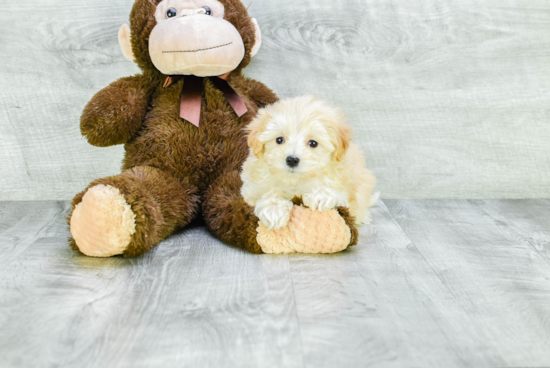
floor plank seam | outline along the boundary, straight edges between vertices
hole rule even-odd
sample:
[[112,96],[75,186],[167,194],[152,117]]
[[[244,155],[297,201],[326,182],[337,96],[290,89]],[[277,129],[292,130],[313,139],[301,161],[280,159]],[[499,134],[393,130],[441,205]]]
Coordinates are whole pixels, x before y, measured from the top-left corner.
[[401,225],[399,221],[393,214],[391,210],[387,207],[385,203],[384,204],[389,214],[398,227],[399,227],[408,240],[415,248],[422,257],[426,263],[430,266],[430,268],[434,273],[440,281],[445,287],[448,292],[454,297],[452,298],[456,300],[455,296],[448,287],[442,279],[436,270],[421,251],[418,247],[415,242],[413,242],[411,238],[407,232]]
[[[401,225],[399,221],[393,214],[391,210],[386,206],[388,212],[392,218],[399,227],[403,232],[406,237],[415,248],[422,257],[422,258],[430,268],[434,274],[444,287],[455,302],[455,303],[459,303],[460,301],[457,297],[443,280],[440,275],[424,254],[419,248],[412,240],[408,233]],[[468,318],[473,325],[475,323],[468,314]],[[442,331],[445,336],[447,336],[444,331]]]
[[[520,233],[511,226],[507,226],[508,230],[509,229],[517,235],[519,239],[520,239],[524,242],[525,242],[539,254],[546,262],[550,267],[550,259],[547,258],[546,255],[542,254],[530,240],[526,238]],[[500,220],[496,218],[490,213],[485,210],[481,205],[479,205],[477,200],[467,200],[471,203],[472,203],[484,213],[490,217],[494,222],[495,220],[495,226],[497,226],[500,230],[500,227],[498,223]]]
[[292,273],[290,256],[286,255],[289,270],[290,278],[292,289],[294,304],[295,317],[297,322],[298,332],[300,341],[301,363],[302,367],[305,368],[304,355],[302,332],[300,319],[298,314],[296,296],[294,281],[293,273]]
[[[52,219],[50,220],[36,232],[32,234],[29,234],[29,237],[39,238],[41,233],[47,228],[54,222],[58,219],[59,215],[64,213],[66,210],[65,208],[61,208],[59,212],[56,212]],[[2,268],[0,271],[0,276],[3,276],[4,272],[7,270],[10,265],[20,254],[17,254],[2,260]],[[20,244],[28,239],[28,237],[23,238],[15,242],[13,249],[15,250]],[[1,236],[12,229],[20,223],[26,219],[23,218],[15,224],[10,228],[0,234]],[[27,247],[20,252],[25,252],[28,247]],[[54,203],[59,204],[57,201]]]

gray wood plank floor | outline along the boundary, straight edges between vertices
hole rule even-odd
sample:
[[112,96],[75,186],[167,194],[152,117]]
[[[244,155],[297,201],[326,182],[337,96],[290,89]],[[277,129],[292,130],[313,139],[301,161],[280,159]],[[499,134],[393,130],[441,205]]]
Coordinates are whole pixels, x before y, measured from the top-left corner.
[[550,200],[386,200],[374,209],[374,224],[362,228],[359,246],[332,256],[254,256],[223,245],[200,226],[192,227],[168,239],[146,255],[133,259],[94,259],[78,255],[67,247],[68,230],[64,219],[69,208],[68,202],[0,202],[0,367],[446,367],[493,367],[550,366]]

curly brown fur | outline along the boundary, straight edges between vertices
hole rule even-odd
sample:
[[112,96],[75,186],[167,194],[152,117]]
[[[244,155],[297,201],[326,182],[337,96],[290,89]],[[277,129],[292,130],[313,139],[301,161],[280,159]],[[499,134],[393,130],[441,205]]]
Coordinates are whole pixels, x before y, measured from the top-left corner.
[[217,178],[215,182],[211,185],[204,196],[203,209],[203,213],[208,226],[213,233],[217,235],[220,239],[229,244],[256,254],[263,253],[259,245],[256,240],[258,223],[258,218],[254,215],[252,207],[245,203],[239,192],[242,183],[239,171],[233,170]]
[[153,82],[150,78],[141,75],[122,78],[97,93],[86,106],[81,117],[81,131],[91,145],[103,147],[126,143],[139,131],[148,106],[150,94]]

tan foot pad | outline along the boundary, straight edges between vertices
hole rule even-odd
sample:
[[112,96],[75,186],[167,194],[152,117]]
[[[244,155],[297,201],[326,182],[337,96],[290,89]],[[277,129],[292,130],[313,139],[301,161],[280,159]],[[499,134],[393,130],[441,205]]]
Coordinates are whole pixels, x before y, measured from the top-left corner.
[[334,253],[342,251],[346,249],[350,243],[351,239],[351,231],[336,209],[321,212],[308,209],[301,206],[294,206],[287,226],[283,228],[275,230],[268,230],[266,226],[261,222],[259,223],[257,240],[264,253],[278,254],[287,253]]
[[98,185],[89,189],[83,197],[82,202],[75,207],[70,222],[70,231],[80,251],[86,255],[94,257],[107,257],[122,254],[129,244],[132,236],[135,232],[135,215],[118,189],[107,185]]

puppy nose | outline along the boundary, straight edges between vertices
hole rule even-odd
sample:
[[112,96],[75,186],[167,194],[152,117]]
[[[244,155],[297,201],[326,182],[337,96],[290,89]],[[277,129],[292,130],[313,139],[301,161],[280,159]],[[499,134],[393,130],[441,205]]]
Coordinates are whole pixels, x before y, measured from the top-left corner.
[[292,156],[288,156],[286,160],[286,162],[288,166],[293,168],[299,165],[300,160],[298,157]]

